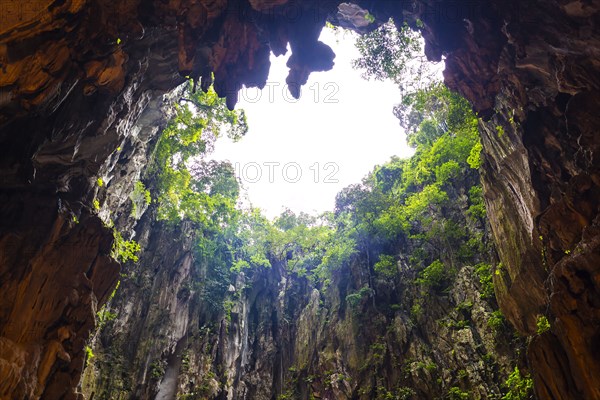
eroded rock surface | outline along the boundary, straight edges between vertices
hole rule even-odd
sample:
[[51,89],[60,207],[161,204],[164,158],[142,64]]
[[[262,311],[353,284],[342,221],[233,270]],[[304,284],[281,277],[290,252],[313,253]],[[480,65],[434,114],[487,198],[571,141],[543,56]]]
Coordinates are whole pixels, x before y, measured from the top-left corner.
[[[105,322],[92,341],[94,357],[89,359],[82,388],[87,398],[188,399],[369,399],[397,396],[401,398],[442,398],[450,393],[467,393],[472,398],[495,398],[505,391],[504,383],[515,365],[523,365],[525,341],[506,326],[494,328],[489,322],[496,303],[482,296],[481,282],[473,267],[462,265],[449,288],[424,294],[414,282],[417,272],[405,265],[398,280],[375,279],[368,294],[353,305],[347,297],[369,283],[367,259],[362,255],[333,274],[330,286],[315,285],[307,278],[291,272],[285,261],[273,262],[272,267],[247,270],[229,281],[230,274],[215,275],[215,268],[198,254],[198,231],[188,222],[176,228],[163,223],[151,223],[151,209],[137,226],[138,236],[145,248],[138,263],[127,265],[120,288],[105,310],[113,317]],[[410,249],[404,249],[402,264],[410,255]]]

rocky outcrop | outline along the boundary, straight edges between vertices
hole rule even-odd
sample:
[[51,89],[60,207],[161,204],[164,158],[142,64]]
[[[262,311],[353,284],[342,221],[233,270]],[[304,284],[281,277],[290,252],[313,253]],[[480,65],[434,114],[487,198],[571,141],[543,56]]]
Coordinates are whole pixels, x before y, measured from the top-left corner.
[[403,15],[409,24],[417,25],[417,19],[422,22],[427,54],[430,59],[446,58],[445,81],[469,100],[482,118],[480,125],[485,156],[483,179],[488,213],[505,271],[495,279],[499,304],[511,323],[524,334],[533,335],[540,317],[549,317],[552,329],[541,338],[535,339],[530,346],[530,359],[536,378],[536,390],[540,398],[600,398],[599,386],[594,382],[600,363],[595,344],[600,326],[597,301],[599,270],[596,266],[598,254],[598,132],[600,121],[591,109],[597,109],[599,84],[598,71],[600,6],[595,2],[570,1],[481,3],[439,1],[408,5],[398,2],[382,2],[370,11],[383,20],[389,15]]
[[[359,399],[400,398],[444,398],[460,392],[471,398],[491,398],[505,391],[504,383],[515,362],[516,351],[523,343],[517,339],[511,344],[510,331],[495,332],[488,323],[493,309],[481,297],[480,289],[472,267],[461,268],[447,295],[430,295],[424,304],[409,274],[402,275],[407,287],[389,287],[389,282],[377,282],[373,293],[355,305],[348,302],[344,294],[353,292],[356,282],[341,281],[330,291],[320,294],[314,290],[309,305],[302,311],[297,327],[293,364],[286,373],[286,398],[308,398]],[[395,293],[386,299],[392,289]],[[357,270],[365,266],[354,265]],[[339,275],[349,272],[342,270]],[[398,302],[390,304],[392,299]]]
[[469,19],[471,32],[467,29],[458,50],[450,51],[447,56],[446,82],[464,94],[484,117],[481,126],[485,156],[483,179],[489,218],[506,272],[496,279],[500,306],[510,320],[522,333],[532,335],[541,316],[548,316],[552,329],[543,336],[534,340],[530,347],[530,361],[535,374],[536,390],[539,398],[600,398],[600,391],[594,377],[599,374],[600,360],[595,349],[600,325],[598,302],[598,221],[599,167],[597,151],[600,120],[591,110],[597,108],[599,87],[597,58],[600,50],[598,33],[599,4],[574,2],[557,2],[506,4],[512,11],[498,5],[490,19]]
[[[333,58],[331,50],[316,40],[326,18],[336,19],[338,1],[148,1],[39,1],[25,3],[3,2],[0,23],[0,167],[3,220],[0,234],[2,290],[0,366],[9,378],[0,387],[0,396],[60,398],[64,389],[72,394],[84,341],[91,327],[94,300],[102,302],[117,276],[117,268],[108,258],[110,235],[91,214],[97,175],[117,157],[125,163],[129,153],[123,146],[145,108],[189,75],[210,85],[214,71],[215,88],[234,105],[239,84],[263,86],[267,74],[269,50],[281,54],[289,41],[293,53],[288,81],[293,95],[311,71],[329,69]],[[445,81],[468,98],[480,114],[485,156],[483,176],[489,215],[505,272],[495,277],[501,309],[522,333],[533,334],[542,314],[550,320],[551,330],[531,342],[529,354],[540,398],[600,398],[596,377],[600,369],[597,346],[600,318],[598,311],[598,135],[600,123],[596,112],[599,97],[598,46],[599,5],[594,1],[550,1],[459,2],[439,1],[407,2],[356,2],[382,22],[391,15],[423,30],[428,58],[446,58]],[[79,248],[89,248],[93,256],[77,260]],[[55,302],[57,311],[46,313],[46,307]],[[64,296],[63,289],[78,293]],[[111,267],[95,269],[101,262]],[[21,330],[35,327],[30,335]]]
[[519,364],[519,353],[526,343],[505,326],[491,324],[495,302],[484,297],[480,281],[472,266],[462,266],[448,289],[424,293],[415,282],[418,272],[404,264],[411,254],[403,254],[402,273],[398,279],[376,279],[373,286],[355,303],[348,296],[369,284],[367,259],[361,256],[334,273],[329,286],[316,285],[307,278],[290,272],[285,262],[273,262],[272,268],[251,269],[239,274],[214,275],[216,269],[197,252],[198,231],[188,222],[177,228],[160,223],[151,223],[147,214],[138,226],[138,236],[145,249],[138,263],[127,265],[120,288],[103,312],[109,316],[92,342],[93,358],[88,358],[82,389],[87,398],[186,399],[383,399],[393,395],[399,398],[441,398],[454,395],[475,398],[495,398],[506,391],[504,383],[515,364]]
[[0,296],[1,307],[0,372],[1,378],[0,398],[71,398],[84,366],[84,347],[95,324],[97,305],[105,302],[115,285],[120,267],[111,257],[112,233],[98,218],[84,211],[78,216],[62,208],[53,196],[42,196],[38,193],[26,195],[5,193],[1,196],[6,201],[1,208],[5,229],[0,242],[0,253],[2,262]]
[[[228,94],[232,107],[240,85],[263,86],[269,69],[269,52],[285,53],[288,41],[294,50],[291,80],[305,81],[310,71],[330,68],[334,53],[316,40],[327,15],[324,4],[313,2],[288,6],[286,2],[204,1],[165,2],[48,1],[2,3],[0,17],[0,166],[3,224],[0,232],[2,305],[0,319],[2,381],[0,398],[73,398],[82,365],[83,346],[94,326],[94,314],[117,283],[118,267],[110,258],[112,232],[91,214],[99,211],[104,223],[110,223],[119,207],[127,208],[133,182],[139,180],[140,166],[148,155],[147,151],[166,116],[160,111],[163,95],[183,82],[188,75],[200,81],[203,88],[211,84],[213,71],[215,88],[222,94]],[[133,221],[116,221],[120,228],[130,231]],[[53,261],[54,254],[61,256],[62,262]],[[315,53],[326,56],[314,58]]]

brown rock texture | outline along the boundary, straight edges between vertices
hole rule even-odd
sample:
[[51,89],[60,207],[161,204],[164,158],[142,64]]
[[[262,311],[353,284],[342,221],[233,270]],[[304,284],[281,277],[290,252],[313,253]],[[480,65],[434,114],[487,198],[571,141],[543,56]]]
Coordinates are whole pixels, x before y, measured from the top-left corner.
[[0,398],[71,398],[83,368],[84,346],[95,325],[95,313],[98,303],[104,303],[115,286],[120,266],[109,256],[112,243],[112,232],[96,217],[83,213],[75,223],[72,213],[60,208],[51,196],[43,197],[36,193],[32,196],[2,193],[3,201],[0,213],[5,230],[0,240],[1,268],[0,302],[2,306],[0,313],[0,374],[3,378],[0,384]]
[[[600,120],[594,111],[599,103],[598,57],[600,50],[598,28],[600,4],[576,2],[530,3],[511,4],[512,11],[498,7],[503,37],[488,37],[490,26],[473,23],[474,34],[466,38],[462,49],[448,55],[447,82],[467,96],[484,117],[493,110],[493,115],[481,123],[485,157],[483,180],[490,220],[505,269],[496,281],[500,306],[512,323],[522,332],[530,335],[536,332],[536,323],[543,314],[549,318],[551,330],[531,343],[530,359],[539,398],[600,399],[599,373],[600,357],[597,347],[600,324],[598,241],[599,168],[598,155]],[[496,57],[487,58],[494,47],[491,43],[502,43]],[[476,77],[481,87],[472,84],[468,77]],[[486,56],[485,64],[475,58]],[[484,68],[493,66],[488,74]]]
[[[2,198],[2,228],[0,232],[0,378],[0,399],[42,398],[47,399],[74,398],[83,365],[83,347],[94,326],[95,314],[117,282],[119,267],[110,257],[112,231],[102,225],[110,222],[110,212],[127,201],[128,189],[138,178],[148,147],[166,118],[160,110],[163,95],[185,81],[186,74],[200,80],[203,87],[210,85],[214,71],[215,87],[223,94],[229,94],[231,108],[235,103],[235,93],[240,85],[264,86],[268,71],[270,50],[284,54],[288,40],[303,56],[297,62],[300,77],[319,66],[310,65],[310,53],[317,43],[318,32],[326,17],[319,2],[286,6],[287,1],[153,1],[88,1],[82,0],[21,2],[1,0],[0,7],[0,191]],[[105,193],[96,183],[97,177],[117,175],[126,177],[120,191]],[[101,220],[97,217],[93,200],[102,201]],[[308,15],[312,16],[301,22],[285,15]],[[321,69],[331,65],[332,51],[328,59]]]
[[[93,312],[116,282],[118,267],[108,258],[111,234],[90,211],[95,192],[93,184],[99,172],[126,162],[136,124],[147,108],[190,75],[205,87],[212,82],[233,107],[239,85],[264,86],[267,75],[269,50],[281,55],[289,42],[292,52],[288,82],[293,95],[311,71],[328,70],[335,55],[316,39],[326,19],[334,18],[339,1],[156,0],[152,1],[63,0],[23,2],[0,0],[0,192],[3,216],[0,232],[0,335],[0,398],[73,398],[81,367],[83,343],[93,326]],[[529,356],[539,398],[600,399],[600,353],[598,349],[600,326],[599,229],[598,206],[600,180],[598,154],[600,123],[597,110],[600,97],[600,4],[597,0],[509,1],[424,1],[414,2],[392,1],[357,1],[381,22],[391,15],[415,27],[422,20],[427,55],[432,59],[446,58],[445,82],[465,95],[480,114],[485,157],[483,175],[488,211],[504,268],[496,279],[500,307],[519,331],[533,335],[539,316],[547,315],[552,329],[531,342]]]
[[398,2],[384,2],[376,7],[375,15],[381,18],[402,13],[409,24],[422,20],[427,54],[432,60],[444,56],[446,61],[445,82],[469,99],[482,119],[480,123],[485,160],[482,173],[488,213],[504,269],[495,278],[499,303],[507,318],[524,334],[534,335],[539,317],[547,316],[552,329],[533,341],[530,347],[530,361],[539,398],[582,399],[600,399],[598,336],[600,331],[598,242],[599,166],[598,154],[600,120],[596,111],[599,103],[600,5],[597,1],[503,2],[438,2],[418,3],[411,6]]

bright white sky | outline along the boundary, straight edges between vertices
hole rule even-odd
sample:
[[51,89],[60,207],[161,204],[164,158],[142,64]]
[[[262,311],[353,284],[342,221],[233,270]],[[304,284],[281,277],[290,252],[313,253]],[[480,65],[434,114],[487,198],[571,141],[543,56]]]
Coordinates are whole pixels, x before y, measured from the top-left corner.
[[288,69],[285,65],[289,55],[271,59],[272,63],[269,84],[261,92],[256,89],[243,89],[237,107],[246,110],[249,127],[247,135],[235,144],[226,138],[218,139],[212,158],[218,160],[229,160],[235,167],[252,205],[261,209],[271,219],[287,208],[295,212],[320,213],[334,208],[335,195],[344,187],[358,182],[378,164],[385,163],[393,154],[405,158],[413,153],[406,143],[404,134],[392,112],[394,104],[400,101],[399,90],[392,82],[364,81],[359,72],[351,68],[351,60],[359,56],[354,44],[354,35],[347,33],[336,34],[325,28],[320,38],[336,52],[335,67],[330,71],[311,74],[308,84],[304,86],[300,100],[295,101],[284,87]]

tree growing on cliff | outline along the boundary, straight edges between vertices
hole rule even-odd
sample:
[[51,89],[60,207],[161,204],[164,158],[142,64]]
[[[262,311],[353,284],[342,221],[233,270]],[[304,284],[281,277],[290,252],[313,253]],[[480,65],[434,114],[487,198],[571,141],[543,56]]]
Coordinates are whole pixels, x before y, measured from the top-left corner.
[[212,88],[205,92],[192,92],[190,84],[175,107],[175,114],[160,137],[154,153],[149,175],[154,183],[155,197],[158,203],[158,219],[177,222],[185,217],[202,225],[224,222],[235,206],[239,190],[232,167],[226,163],[202,162],[202,157],[212,149],[213,142],[224,131],[235,140],[239,140],[248,130],[244,111],[229,111],[223,99],[218,97]]
[[424,43],[419,33],[412,30],[406,23],[400,24],[391,19],[372,32],[359,36],[355,44],[361,56],[351,62],[354,68],[362,71],[363,78],[368,79],[384,80],[389,79],[398,85],[403,93],[410,93],[421,88],[429,82],[436,73],[432,63],[428,62],[424,54]]

